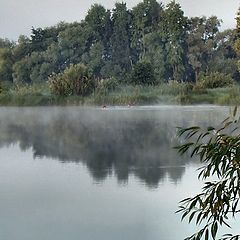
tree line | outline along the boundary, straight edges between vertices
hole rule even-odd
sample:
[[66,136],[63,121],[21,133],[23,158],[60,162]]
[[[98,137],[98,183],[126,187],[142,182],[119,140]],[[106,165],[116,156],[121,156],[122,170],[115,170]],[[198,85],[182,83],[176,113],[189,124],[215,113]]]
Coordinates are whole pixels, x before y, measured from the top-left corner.
[[[236,80],[240,79],[237,66],[238,58],[234,46],[239,34],[236,30],[230,30],[220,31],[221,21],[216,16],[208,17],[186,17],[180,5],[174,1],[165,6],[155,0],[144,0],[131,9],[128,9],[126,3],[116,3],[114,8],[110,10],[99,4],[94,4],[88,11],[84,20],[80,22],[68,23],[61,22],[55,26],[44,28],[32,28],[30,37],[20,36],[17,42],[13,42],[7,39],[0,39],[0,81],[9,83],[26,84],[46,82],[52,75],[61,73],[72,64],[84,64],[89,68],[95,79],[103,79],[113,77],[120,83],[127,83],[134,81],[133,72],[144,71],[150,75],[149,83],[160,83],[175,80],[181,82],[197,81],[202,76],[218,73],[229,75]],[[144,76],[144,80],[149,79]]]

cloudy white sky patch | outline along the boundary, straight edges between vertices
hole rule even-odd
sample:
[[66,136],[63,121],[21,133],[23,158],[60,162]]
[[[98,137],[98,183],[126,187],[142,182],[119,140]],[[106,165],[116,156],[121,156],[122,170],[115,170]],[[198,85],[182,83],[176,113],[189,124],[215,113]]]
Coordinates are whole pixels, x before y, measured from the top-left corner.
[[[85,16],[87,11],[93,3],[99,3],[103,5],[107,8],[112,8],[116,1],[114,0],[100,0],[96,1],[90,0],[0,0],[0,37],[16,40],[20,34],[29,35],[32,26],[35,27],[45,27],[57,24],[58,22],[63,21],[70,22],[82,20]],[[240,3],[238,0],[178,0],[187,16],[200,16],[205,15],[207,16],[216,15],[224,21],[223,28],[233,28],[235,25],[235,16]],[[131,8],[141,1],[138,0],[126,0],[128,7]],[[164,0],[163,3],[166,4],[171,1]]]

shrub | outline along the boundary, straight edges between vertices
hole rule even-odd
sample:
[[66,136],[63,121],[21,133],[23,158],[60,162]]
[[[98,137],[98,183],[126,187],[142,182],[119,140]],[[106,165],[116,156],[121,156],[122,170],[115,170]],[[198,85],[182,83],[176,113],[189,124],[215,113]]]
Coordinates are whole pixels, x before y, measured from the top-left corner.
[[32,84],[15,84],[10,90],[11,94],[16,95],[22,96],[33,95],[50,95],[49,89],[45,81],[44,83]]
[[112,78],[104,79],[100,80],[97,85],[96,89],[96,93],[101,94],[105,94],[103,95],[107,94],[110,90],[111,91],[115,90],[118,84],[116,79],[113,76]]
[[9,91],[13,85],[10,81],[1,81],[0,79],[0,93],[4,93]]
[[201,76],[195,87],[197,88],[195,89],[215,88],[219,88],[228,86],[233,84],[234,81],[233,80],[231,76],[232,75],[216,72],[214,72],[207,76]]
[[84,96],[88,95],[93,92],[93,91],[95,87],[95,83],[91,73],[90,72],[86,66],[82,64],[79,64],[75,65],[70,65],[70,67],[66,68],[64,72],[62,73],[56,74],[50,77],[49,80],[49,85],[51,92],[57,95],[65,96],[78,95]]
[[193,88],[193,84],[191,83],[181,83],[175,80],[170,80],[167,85],[169,89],[168,90],[169,93],[167,93],[173,95],[184,94],[188,94],[192,92]]
[[154,71],[153,70],[152,65],[148,62],[139,62],[135,65],[130,78],[131,83],[136,84],[140,84],[150,85],[155,83]]

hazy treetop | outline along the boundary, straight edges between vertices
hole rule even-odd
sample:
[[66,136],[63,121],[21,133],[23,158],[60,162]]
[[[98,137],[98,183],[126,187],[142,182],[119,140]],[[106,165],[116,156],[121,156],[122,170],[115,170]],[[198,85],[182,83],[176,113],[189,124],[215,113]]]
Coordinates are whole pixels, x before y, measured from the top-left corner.
[[[79,21],[84,18],[90,6],[95,2],[102,4],[108,8],[112,8],[117,0],[60,0],[16,0],[0,0],[1,5],[0,10],[0,37],[13,39],[14,41],[21,34],[29,35],[32,26],[37,27],[45,27],[53,25],[61,21],[73,22],[74,21]],[[224,21],[223,28],[232,28],[236,25],[234,20],[238,6],[238,1],[214,0],[178,0],[187,16],[200,16],[204,15],[208,16],[215,15]],[[129,8],[131,8],[137,4],[140,0],[125,0]],[[171,0],[163,0],[164,5]]]

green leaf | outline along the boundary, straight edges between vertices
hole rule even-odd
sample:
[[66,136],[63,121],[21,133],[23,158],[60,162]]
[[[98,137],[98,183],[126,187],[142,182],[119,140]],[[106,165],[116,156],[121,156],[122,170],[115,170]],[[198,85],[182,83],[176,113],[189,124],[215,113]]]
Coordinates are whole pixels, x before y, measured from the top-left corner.
[[216,235],[218,230],[218,226],[217,222],[214,222],[211,227],[211,234],[213,239],[215,240],[216,239]]
[[208,240],[209,238],[209,231],[210,230],[206,229],[205,234],[205,240]]
[[235,106],[233,113],[233,117],[235,117],[237,112],[237,106]]

